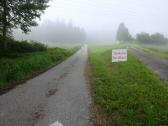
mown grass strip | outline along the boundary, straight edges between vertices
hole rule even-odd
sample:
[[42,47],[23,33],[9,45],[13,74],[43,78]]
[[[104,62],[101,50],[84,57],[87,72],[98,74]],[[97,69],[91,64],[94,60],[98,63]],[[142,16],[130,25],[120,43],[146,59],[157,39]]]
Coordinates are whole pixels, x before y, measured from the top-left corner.
[[143,51],[149,54],[160,57],[161,58],[168,59],[168,51],[163,50],[165,51],[163,51],[158,49],[152,48],[142,48]]
[[13,87],[20,82],[29,78],[51,67],[59,63],[64,60],[68,57],[74,53],[78,50],[77,48],[71,49],[51,48],[53,49],[48,49],[47,51],[41,52],[37,52],[29,53],[22,55],[20,56],[22,57],[12,58],[1,58],[0,61],[0,93],[2,93],[7,90]]
[[[96,105],[100,106],[102,110],[105,110],[106,117],[108,117],[106,125],[110,126],[114,125],[115,126],[168,126],[168,90],[166,86],[160,81],[158,77],[153,74],[145,65],[136,58],[133,54],[129,53],[128,58],[128,62],[112,63],[111,60],[111,52],[112,48],[122,48],[119,46],[108,47],[104,47],[98,46],[100,47],[91,47],[89,50],[89,56],[91,72],[91,83],[93,98]],[[101,111],[96,115],[102,115]],[[105,117],[104,115],[100,117]]]
[[148,54],[159,57],[164,59],[168,59],[168,48],[165,48],[168,46],[163,47],[162,45],[162,47],[158,46],[152,46],[146,45],[148,46],[142,45],[132,45],[135,47],[140,49],[146,53],[147,54]]

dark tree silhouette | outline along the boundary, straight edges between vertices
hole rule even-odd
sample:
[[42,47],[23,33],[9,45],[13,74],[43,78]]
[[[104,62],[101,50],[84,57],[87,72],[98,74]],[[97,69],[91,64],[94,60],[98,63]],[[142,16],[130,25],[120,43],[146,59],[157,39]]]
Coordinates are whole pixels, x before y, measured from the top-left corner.
[[15,28],[19,28],[25,33],[29,32],[30,30],[30,26],[36,26],[37,24],[38,23],[34,20],[37,18],[41,18],[40,17],[44,10],[48,7],[47,2],[48,4],[49,0],[1,0],[0,3],[0,33],[3,38],[4,47],[2,48],[6,49],[7,47],[7,45],[6,38],[12,34],[12,29]]
[[120,23],[117,33],[116,39],[121,42],[128,42],[132,40],[132,38],[128,30],[128,27],[127,29],[124,23]]
[[164,38],[164,35],[160,33],[156,33],[151,35],[147,33],[142,32],[142,33],[137,34],[136,38],[138,42],[145,44],[149,44],[162,45],[168,44],[168,40],[165,36]]

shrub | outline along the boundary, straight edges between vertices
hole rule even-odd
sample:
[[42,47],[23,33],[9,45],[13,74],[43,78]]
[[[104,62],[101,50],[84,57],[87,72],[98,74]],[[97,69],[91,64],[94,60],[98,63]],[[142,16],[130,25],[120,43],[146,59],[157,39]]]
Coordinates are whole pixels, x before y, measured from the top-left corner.
[[41,43],[35,42],[31,41],[33,42],[23,41],[18,42],[20,41],[13,41],[11,42],[12,41],[8,42],[8,49],[13,52],[20,53],[34,52],[39,51],[46,51],[47,50],[47,46]]
[[25,40],[26,41],[17,41],[11,38],[7,38],[7,42],[8,48],[5,50],[3,50],[3,44],[1,36],[0,39],[1,37],[0,42],[0,57],[6,56],[11,57],[19,55],[22,53],[28,53],[41,51],[45,51],[47,50],[47,46],[41,43],[33,41],[29,42]]

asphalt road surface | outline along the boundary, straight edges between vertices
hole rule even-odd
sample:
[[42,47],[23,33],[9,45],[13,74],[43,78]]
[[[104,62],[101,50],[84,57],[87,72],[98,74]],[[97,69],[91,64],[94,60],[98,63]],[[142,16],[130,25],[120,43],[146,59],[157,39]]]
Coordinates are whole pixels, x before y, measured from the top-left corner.
[[151,55],[145,53],[140,50],[135,48],[131,48],[130,50],[142,61],[153,71],[154,71],[154,73],[158,75],[163,82],[168,85],[168,60],[162,59],[158,57]]
[[62,63],[53,68],[46,72],[32,79],[10,91],[7,93],[0,96],[0,126],[90,126],[92,125],[89,119],[89,105],[91,101],[91,97],[89,95],[89,89],[87,85],[87,81],[85,78],[85,68],[87,61],[87,46],[83,46],[77,53]]

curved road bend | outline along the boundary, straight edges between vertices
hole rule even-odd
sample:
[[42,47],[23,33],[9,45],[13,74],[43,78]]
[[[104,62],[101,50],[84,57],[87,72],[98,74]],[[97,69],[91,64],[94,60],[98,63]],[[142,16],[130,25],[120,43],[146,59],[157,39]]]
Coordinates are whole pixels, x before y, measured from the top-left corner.
[[7,93],[0,96],[0,126],[92,126],[91,122],[89,120],[89,105],[91,101],[91,97],[89,95],[89,91],[87,87],[87,81],[84,76],[86,63],[87,63],[87,46],[83,46],[76,54],[72,56],[68,59],[55,67],[44,73],[32,79],[10,91]]

